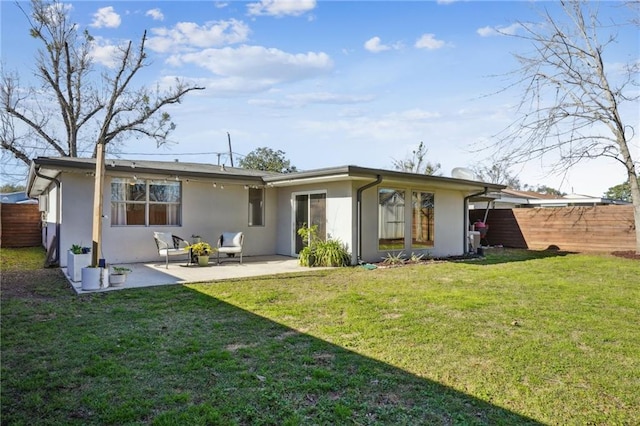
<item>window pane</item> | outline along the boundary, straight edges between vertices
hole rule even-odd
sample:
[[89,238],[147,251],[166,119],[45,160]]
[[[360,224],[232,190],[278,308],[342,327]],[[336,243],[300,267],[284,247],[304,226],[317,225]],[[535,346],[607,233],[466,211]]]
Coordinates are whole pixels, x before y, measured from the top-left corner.
[[151,181],[149,187],[149,197],[150,201],[165,202],[179,203],[181,200],[180,182]]
[[412,248],[430,248],[434,247],[434,194],[423,192],[413,192],[412,201]]
[[317,231],[318,238],[323,241],[326,240],[326,194],[322,193],[323,194],[311,194],[309,201],[310,222],[310,226],[316,225],[318,226]]
[[180,208],[179,204],[149,204],[149,225],[181,225]]
[[126,179],[114,178],[111,182],[111,201],[124,201],[126,198],[126,192],[128,184],[127,185]]
[[126,225],[145,225],[145,204],[126,204]]
[[405,221],[404,217],[405,207],[405,196],[404,191],[383,188],[379,190],[379,212],[378,216],[379,220],[378,232],[379,236],[379,251],[394,250],[400,250],[404,249],[404,229]]
[[264,196],[264,190],[261,188],[249,188],[249,226],[263,226],[264,224],[263,218]]
[[130,180],[125,188],[126,194],[126,201],[146,201],[146,182],[139,180],[134,181]]

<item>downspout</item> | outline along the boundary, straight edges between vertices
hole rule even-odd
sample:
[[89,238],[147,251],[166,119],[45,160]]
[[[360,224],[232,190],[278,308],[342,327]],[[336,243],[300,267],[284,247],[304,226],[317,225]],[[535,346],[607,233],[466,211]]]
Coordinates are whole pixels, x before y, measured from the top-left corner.
[[468,233],[469,228],[468,219],[468,202],[470,198],[480,195],[486,195],[488,192],[488,187],[484,187],[484,191],[476,193],[464,197],[463,207],[464,211],[463,212],[464,216],[463,223],[464,228],[463,233],[463,254],[466,254],[468,251],[468,242],[469,238]]
[[379,184],[382,182],[382,177],[379,173],[376,177],[376,180],[369,183],[357,189],[357,263],[360,264],[362,263],[362,205],[362,195],[363,191]]
[[61,227],[60,223],[61,213],[61,190],[60,192],[61,183],[58,179],[46,176],[41,174],[38,170],[34,170],[36,176],[49,181],[55,183],[57,189],[56,214],[56,256],[51,263],[45,266],[49,267],[54,266],[60,266],[60,231]]

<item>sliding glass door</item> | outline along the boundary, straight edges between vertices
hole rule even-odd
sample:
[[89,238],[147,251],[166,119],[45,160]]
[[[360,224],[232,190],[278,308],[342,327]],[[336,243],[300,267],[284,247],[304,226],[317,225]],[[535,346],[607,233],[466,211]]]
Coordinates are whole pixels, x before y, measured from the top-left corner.
[[326,240],[326,192],[320,193],[296,193],[293,197],[293,207],[294,227],[293,231],[295,240],[294,247],[294,253],[298,254],[304,246],[304,243],[297,231],[301,228],[317,225],[317,235],[321,240]]

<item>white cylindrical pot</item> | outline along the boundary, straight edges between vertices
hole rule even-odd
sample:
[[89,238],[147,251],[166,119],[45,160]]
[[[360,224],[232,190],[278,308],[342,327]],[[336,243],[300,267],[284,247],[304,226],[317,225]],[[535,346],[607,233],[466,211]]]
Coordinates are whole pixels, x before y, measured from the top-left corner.
[[108,287],[108,279],[106,271],[108,271],[104,268],[94,267],[87,267],[82,269],[82,284],[81,286],[82,290],[98,290],[102,288]]

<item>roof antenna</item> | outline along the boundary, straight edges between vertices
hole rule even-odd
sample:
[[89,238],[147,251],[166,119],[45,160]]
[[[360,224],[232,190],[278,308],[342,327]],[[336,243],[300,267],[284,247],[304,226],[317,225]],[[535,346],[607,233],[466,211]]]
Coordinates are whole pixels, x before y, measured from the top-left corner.
[[227,133],[228,137],[229,151],[231,167],[234,167],[233,159],[233,155],[231,143],[230,133],[228,131]]

